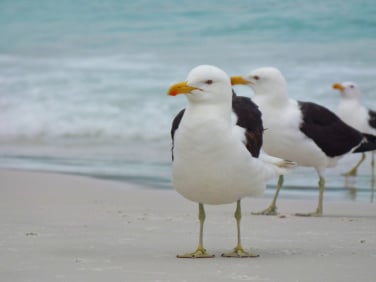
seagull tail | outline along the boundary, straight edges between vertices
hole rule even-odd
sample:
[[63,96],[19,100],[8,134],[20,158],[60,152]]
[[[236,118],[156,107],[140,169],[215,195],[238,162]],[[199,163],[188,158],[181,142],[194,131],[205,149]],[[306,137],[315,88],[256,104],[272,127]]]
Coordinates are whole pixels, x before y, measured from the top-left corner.
[[283,175],[288,173],[289,171],[297,166],[297,163],[292,161],[282,159],[274,157],[269,155],[262,151],[259,158],[266,163],[269,164],[273,165],[274,171],[275,171],[277,175]]
[[371,151],[376,150],[376,137],[375,135],[367,134],[363,133],[363,137],[364,137],[361,143],[353,152],[353,153],[357,153]]

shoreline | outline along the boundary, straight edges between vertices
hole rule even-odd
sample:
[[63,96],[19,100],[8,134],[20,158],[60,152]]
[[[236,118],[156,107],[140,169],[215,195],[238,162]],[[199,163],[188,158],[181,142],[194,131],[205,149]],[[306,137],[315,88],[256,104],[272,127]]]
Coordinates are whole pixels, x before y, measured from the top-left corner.
[[[143,177],[139,176],[108,174],[104,173],[86,172],[67,170],[52,170],[40,168],[12,167],[0,167],[0,171],[12,171],[27,172],[84,177],[101,181],[105,181],[149,189],[158,190],[164,190],[175,191],[171,183],[167,181],[167,176],[162,177],[154,176],[150,176]],[[325,190],[324,201],[364,202],[374,202],[375,194],[375,183],[370,182],[370,175],[364,174],[354,177],[343,177],[338,171],[338,175],[331,175],[328,177],[328,184]],[[285,178],[285,182],[278,199],[292,199],[299,200],[304,199],[313,200],[317,199],[318,189],[316,183],[315,172],[303,167],[299,167],[290,173]],[[272,180],[268,182],[266,191],[261,197],[271,199],[273,198],[277,182]],[[306,185],[302,185],[300,179],[306,175],[310,178]],[[142,170],[142,167],[138,167],[137,170]]]
[[0,232],[0,244],[2,251],[0,258],[0,279],[6,281],[130,281],[319,281],[374,281],[373,267],[376,262],[376,204],[363,202],[329,201],[324,204],[324,216],[320,218],[295,217],[293,213],[312,211],[316,206],[316,200],[279,199],[279,216],[255,216],[250,213],[265,208],[269,203],[269,198],[248,198],[243,200],[242,238],[244,247],[260,254],[260,258],[246,259],[221,259],[220,254],[234,247],[236,236],[234,215],[235,205],[206,206],[207,218],[205,223],[204,238],[205,247],[217,257],[205,260],[176,259],[176,254],[191,251],[196,247],[198,234],[197,205],[185,199],[173,190],[141,188],[133,184],[72,175],[0,169],[0,218],[2,225]]

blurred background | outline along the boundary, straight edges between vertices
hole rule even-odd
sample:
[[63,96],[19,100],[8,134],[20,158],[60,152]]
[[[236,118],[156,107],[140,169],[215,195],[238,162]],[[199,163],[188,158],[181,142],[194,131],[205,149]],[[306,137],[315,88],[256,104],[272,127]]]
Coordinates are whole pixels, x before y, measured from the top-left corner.
[[[63,0],[58,1],[42,0],[1,0],[0,8],[0,167],[79,174],[130,182],[155,188],[172,189],[170,178],[170,125],[174,115],[187,104],[184,97],[170,98],[166,94],[169,85],[185,79],[190,69],[200,64],[213,64],[231,74],[244,74],[263,66],[274,66],[280,69],[289,83],[290,96],[301,100],[318,102],[335,111],[340,95],[330,87],[334,82],[353,81],[358,83],[363,93],[363,103],[376,110],[376,6],[373,0],[313,1],[285,0],[226,1],[222,0],[197,1]],[[327,199],[373,200],[373,190],[370,184],[370,157],[364,162],[356,178],[346,179],[340,173],[351,168],[360,155],[345,156],[336,169],[327,169]],[[281,193],[282,197],[317,197],[317,176],[313,169],[299,168],[285,178],[286,190]],[[234,88],[239,95],[252,96],[251,90],[244,87]],[[266,196],[272,195],[275,181],[271,181]]]

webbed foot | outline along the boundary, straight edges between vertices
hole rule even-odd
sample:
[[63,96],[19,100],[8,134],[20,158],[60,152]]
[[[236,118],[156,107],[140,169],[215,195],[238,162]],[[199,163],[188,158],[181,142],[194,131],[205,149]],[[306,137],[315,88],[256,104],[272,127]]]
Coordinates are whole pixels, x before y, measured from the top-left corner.
[[277,215],[277,207],[274,205],[270,205],[269,207],[264,210],[263,210],[259,212],[252,212],[253,215]]
[[308,217],[321,217],[322,215],[322,211],[320,210],[316,210],[316,211],[308,213],[298,213],[294,214],[297,216]]
[[198,248],[197,250],[191,253],[181,254],[183,255],[178,255],[175,257],[180,258],[212,258],[215,256],[208,253],[207,253],[206,249],[202,248]]
[[358,169],[354,168],[345,173],[342,173],[342,176],[348,177],[352,176],[356,176],[357,174],[357,170]]
[[240,258],[257,257],[259,257],[259,255],[254,253],[251,253],[246,251],[241,247],[235,247],[232,252],[230,252],[222,254],[222,257]]

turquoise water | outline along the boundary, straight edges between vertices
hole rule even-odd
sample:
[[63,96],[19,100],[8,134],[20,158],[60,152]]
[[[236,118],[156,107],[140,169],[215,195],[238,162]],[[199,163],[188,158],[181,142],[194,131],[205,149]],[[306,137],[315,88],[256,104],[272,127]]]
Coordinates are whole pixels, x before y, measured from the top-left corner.
[[[171,83],[185,79],[189,70],[199,64],[215,64],[230,74],[245,73],[262,66],[276,66],[283,72],[289,83],[290,95],[298,99],[319,102],[334,110],[339,96],[330,88],[333,82],[351,80],[357,82],[362,89],[364,101],[372,108],[376,109],[375,91],[376,60],[376,6],[373,1],[193,1],[83,1],[46,1],[4,1],[0,2],[0,166],[4,167],[76,173],[139,183],[159,187],[170,188],[170,144],[169,129],[172,118],[186,103],[183,97],[168,98],[165,92]],[[337,169],[328,170],[328,186],[333,188],[335,197],[354,198],[347,195],[348,189],[339,173],[348,168],[355,157],[344,158]],[[295,187],[315,187],[317,180],[313,170],[299,169],[286,179],[286,185],[293,187],[292,196],[300,192]],[[355,184],[367,199],[369,192],[369,163],[362,168]],[[240,87],[235,90],[242,95],[251,95],[251,91]]]

